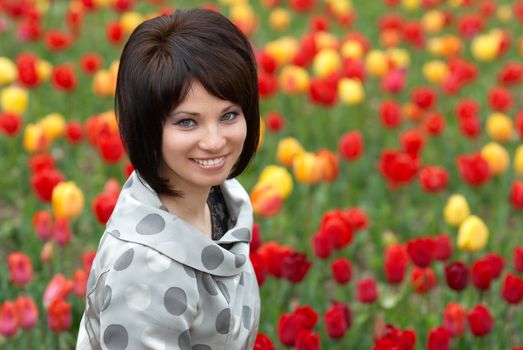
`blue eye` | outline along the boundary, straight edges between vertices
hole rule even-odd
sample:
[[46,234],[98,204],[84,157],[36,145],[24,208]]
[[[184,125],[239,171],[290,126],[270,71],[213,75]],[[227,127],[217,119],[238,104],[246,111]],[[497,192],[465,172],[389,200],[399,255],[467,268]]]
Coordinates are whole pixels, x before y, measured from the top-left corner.
[[222,116],[222,120],[229,121],[231,121],[235,119],[239,114],[236,112],[228,112]]
[[196,123],[194,120],[190,119],[183,119],[179,121],[174,124],[177,125],[183,128],[188,128],[192,127],[196,125]]

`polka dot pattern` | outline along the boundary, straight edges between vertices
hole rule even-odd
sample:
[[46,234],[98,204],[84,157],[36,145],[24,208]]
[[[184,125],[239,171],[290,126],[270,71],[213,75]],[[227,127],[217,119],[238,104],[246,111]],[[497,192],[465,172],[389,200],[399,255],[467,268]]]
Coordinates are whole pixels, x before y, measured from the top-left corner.
[[87,294],[89,294],[94,290],[96,281],[96,274],[94,266],[91,269],[88,279],[87,284]]
[[216,319],[215,327],[217,332],[220,334],[226,334],[229,332],[230,322],[231,312],[230,308],[226,308],[221,311],[218,315]]
[[189,267],[184,264],[183,267],[184,270],[187,275],[192,278],[196,278],[196,274],[194,270],[195,269],[193,269]]
[[164,305],[168,312],[176,316],[180,316],[186,311],[187,307],[187,296],[185,292],[181,288],[175,287],[171,287],[165,292],[164,297]]
[[101,310],[102,311],[106,310],[109,306],[112,298],[112,290],[110,286],[106,285],[103,290],[102,294],[103,298],[103,304]]
[[115,262],[113,268],[117,271],[121,271],[129,267],[133,259],[134,255],[134,248],[130,248],[127,250],[122,254],[120,256]]
[[249,306],[244,305],[242,308],[242,319],[243,325],[245,329],[250,329],[250,325],[251,315],[252,314],[251,309]]
[[127,305],[131,310],[139,312],[139,311],[143,311],[147,309],[151,303],[151,294],[149,286],[144,284],[135,284],[137,285],[132,285],[128,287],[125,291],[125,298]]
[[126,349],[129,342],[128,332],[127,332],[126,328],[119,324],[112,324],[107,327],[104,332],[103,337],[104,342],[107,348],[111,350],[122,350]]
[[230,295],[228,290],[225,284],[221,281],[217,281],[216,283],[222,294],[225,298],[227,302],[227,304],[230,304]]
[[236,268],[238,268],[243,265],[246,261],[246,256],[243,254],[235,254],[235,264]]
[[178,345],[180,349],[181,350],[191,350],[191,342],[190,331],[188,330],[186,330],[179,335],[178,340]]
[[116,237],[120,237],[121,235],[120,231],[116,229],[112,231],[111,230],[110,234]]
[[155,272],[162,272],[166,270],[171,266],[172,260],[164,255],[156,251],[151,249],[152,250],[148,250],[146,257],[147,264],[150,269]]
[[250,231],[246,228],[241,228],[236,230],[231,233],[233,237],[240,239],[238,240],[246,241],[250,241],[251,237]]
[[160,215],[153,213],[146,216],[137,224],[135,229],[138,234],[147,235],[152,235],[157,234],[163,231],[165,227],[165,221]]
[[127,181],[125,183],[123,187],[124,189],[128,189],[128,188],[132,187],[133,183],[133,181],[132,177],[129,177]]
[[213,279],[212,278],[209,274],[204,273],[203,275],[202,273],[202,283],[204,287],[204,288],[210,295],[214,296],[218,295],[218,291],[215,284]]
[[212,350],[212,348],[210,346],[202,344],[197,344],[192,347],[192,350]]
[[213,270],[217,268],[224,260],[224,254],[218,246],[214,245],[210,245],[205,248],[202,251],[201,257],[202,263],[206,269]]

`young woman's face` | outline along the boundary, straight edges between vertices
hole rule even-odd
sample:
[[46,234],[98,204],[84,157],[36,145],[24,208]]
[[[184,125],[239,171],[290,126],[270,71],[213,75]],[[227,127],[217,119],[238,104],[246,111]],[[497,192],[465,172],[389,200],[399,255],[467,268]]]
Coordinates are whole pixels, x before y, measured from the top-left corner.
[[241,106],[226,100],[222,100],[208,93],[200,83],[194,81],[185,98],[168,116],[163,127],[162,140],[162,151],[163,163],[160,170],[162,177],[169,179],[169,184],[176,189],[189,194],[191,189],[204,188],[220,184],[226,180],[242,151],[247,132],[246,122]]

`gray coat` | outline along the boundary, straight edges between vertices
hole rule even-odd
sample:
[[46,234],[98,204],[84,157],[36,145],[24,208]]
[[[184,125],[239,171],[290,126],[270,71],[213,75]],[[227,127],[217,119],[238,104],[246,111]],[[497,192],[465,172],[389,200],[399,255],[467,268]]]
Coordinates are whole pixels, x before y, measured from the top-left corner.
[[87,284],[86,307],[82,318],[76,349],[176,349],[185,350],[252,349],[258,328],[260,305],[258,284],[249,256],[249,246],[252,228],[252,209],[247,193],[236,180],[228,180],[220,186],[230,215],[237,223],[217,241],[212,241],[175,215],[165,210],[157,195],[137,174],[133,173],[125,184],[99,245]]

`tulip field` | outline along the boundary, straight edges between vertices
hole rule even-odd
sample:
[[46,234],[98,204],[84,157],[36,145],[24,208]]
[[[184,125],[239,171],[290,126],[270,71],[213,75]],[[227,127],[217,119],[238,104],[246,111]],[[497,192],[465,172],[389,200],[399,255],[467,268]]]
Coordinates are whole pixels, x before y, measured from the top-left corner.
[[261,316],[255,349],[373,349],[378,350],[523,349],[523,0],[222,0],[214,2],[179,0],[0,0],[0,349],[73,349],[85,304],[86,283],[98,243],[126,178],[133,170],[121,142],[114,113],[114,94],[119,55],[131,31],[145,19],[170,13],[176,8],[201,6],[223,13],[249,37],[256,53],[262,124],[260,145],[253,161],[238,179],[249,193],[255,213],[250,257],[260,286]]

